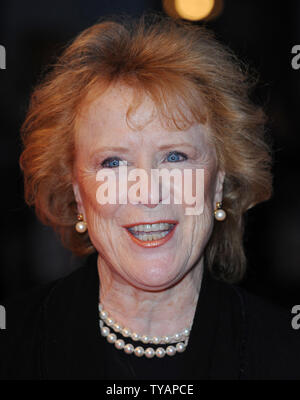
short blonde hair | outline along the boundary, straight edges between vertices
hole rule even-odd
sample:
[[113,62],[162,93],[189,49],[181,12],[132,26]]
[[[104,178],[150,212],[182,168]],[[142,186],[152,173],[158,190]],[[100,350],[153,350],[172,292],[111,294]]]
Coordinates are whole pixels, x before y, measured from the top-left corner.
[[[265,138],[265,116],[263,110],[249,101],[249,92],[253,83],[243,66],[232,53],[215,39],[212,33],[200,26],[156,15],[135,20],[130,19],[103,21],[85,30],[67,47],[51,70],[33,92],[27,116],[22,128],[24,148],[20,161],[25,181],[25,197],[28,205],[34,205],[38,216],[42,222],[51,226],[60,233],[63,243],[77,255],[85,255],[95,251],[87,234],[79,235],[75,230],[77,209],[72,186],[72,178],[74,155],[74,135],[75,123],[79,110],[87,96],[100,83],[122,82],[135,89],[138,95],[128,111],[128,120],[146,93],[152,98],[157,109],[167,122],[179,129],[184,129],[196,122],[206,123],[210,126],[220,168],[226,172],[223,191],[223,206],[228,214],[226,220],[215,224],[211,237],[205,249],[205,261],[215,276],[229,282],[237,282],[243,277],[246,265],[243,243],[243,213],[256,204],[270,198],[272,191],[271,160],[270,147]],[[182,103],[190,112],[183,112]]]

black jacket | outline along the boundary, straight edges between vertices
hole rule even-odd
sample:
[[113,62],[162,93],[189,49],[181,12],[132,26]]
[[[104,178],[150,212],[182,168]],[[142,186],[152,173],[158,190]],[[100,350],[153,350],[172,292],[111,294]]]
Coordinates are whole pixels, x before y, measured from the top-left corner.
[[289,310],[280,309],[236,286],[220,282],[211,278],[207,270],[205,271],[188,346],[184,353],[169,357],[148,359],[126,354],[109,343],[100,335],[98,317],[99,280],[95,261],[90,262],[65,278],[60,279],[48,285],[37,288],[6,304],[7,325],[5,330],[0,331],[0,379],[178,379],[300,379],[300,330],[293,330],[291,323],[292,315]]

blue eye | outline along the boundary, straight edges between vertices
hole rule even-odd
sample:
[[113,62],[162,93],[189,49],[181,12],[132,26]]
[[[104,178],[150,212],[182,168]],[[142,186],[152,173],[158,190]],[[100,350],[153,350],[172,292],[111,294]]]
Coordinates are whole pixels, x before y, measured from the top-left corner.
[[176,152],[178,151],[173,151],[168,154],[167,158],[169,162],[176,162],[183,161],[182,159],[178,159],[179,157],[183,157],[185,161],[187,158],[187,157],[184,153]]
[[[102,167],[107,168],[115,168],[120,166],[121,165],[127,165],[127,162],[122,160],[118,157],[109,157],[104,160],[101,164]],[[183,153],[175,151],[169,153],[168,154],[167,158],[168,162],[178,162],[186,160],[188,157]]]
[[113,168],[118,167],[120,166],[120,162],[123,162],[125,166],[127,163],[126,161],[122,161],[120,158],[116,157],[110,157],[106,159],[101,163],[101,165],[102,167],[107,168]]

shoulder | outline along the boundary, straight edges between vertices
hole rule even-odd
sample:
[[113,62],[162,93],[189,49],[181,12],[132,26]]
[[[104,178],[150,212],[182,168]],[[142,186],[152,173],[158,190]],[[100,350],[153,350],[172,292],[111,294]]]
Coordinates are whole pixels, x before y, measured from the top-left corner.
[[55,302],[56,308],[56,312],[62,310],[65,300],[72,297],[79,290],[79,286],[86,280],[89,273],[89,267],[85,264],[69,275],[44,285],[40,285],[8,299],[3,303],[6,311],[6,329],[1,331],[0,342],[0,379],[9,379],[15,377],[26,379],[33,378],[40,373],[39,356],[40,346],[42,346],[43,328],[44,330],[45,309],[49,303]]
[[52,282],[34,287],[17,295],[10,297],[3,303],[6,310],[6,319],[7,317],[6,329],[7,333],[16,331],[23,326],[30,325],[39,314],[47,302],[54,297],[58,296],[58,298],[63,291],[65,299],[69,295],[77,290],[87,277],[88,273],[87,265],[83,265],[67,276],[53,281]]
[[38,334],[39,319],[43,302],[56,282],[39,286],[13,297],[7,299],[4,303],[6,314],[6,329],[1,332],[0,343],[0,351],[1,355],[0,366],[0,379],[9,379],[15,376],[22,379],[31,378],[33,374],[33,354],[39,341]]
[[300,353],[300,330],[294,329],[292,322],[293,316],[292,311],[275,304],[268,300],[252,293],[245,289],[238,286],[219,282],[218,284],[222,293],[222,297],[223,307],[230,308],[231,312],[239,314],[241,336],[240,340],[241,376],[247,379],[300,379],[299,365]]
[[244,291],[245,305],[247,315],[246,324],[247,336],[246,351],[247,367],[249,376],[259,379],[262,376],[269,379],[300,379],[299,365],[300,353],[300,331],[295,329],[292,323],[293,315],[290,309],[280,307]]
[[236,284],[230,284],[210,278],[214,281],[214,285],[218,288],[221,297],[220,301],[224,307],[230,307],[240,313],[248,327],[256,328],[256,330],[277,327],[276,331],[294,331],[292,328],[292,318],[293,316],[292,311],[277,304],[273,303],[269,300],[253,293],[246,289]]

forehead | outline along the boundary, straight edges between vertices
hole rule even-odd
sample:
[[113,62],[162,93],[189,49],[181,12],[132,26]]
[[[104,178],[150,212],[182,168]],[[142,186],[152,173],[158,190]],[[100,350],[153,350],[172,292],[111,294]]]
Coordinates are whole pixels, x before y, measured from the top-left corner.
[[[134,89],[121,85],[117,86],[111,86],[107,88],[101,93],[92,94],[92,100],[88,99],[83,103],[78,116],[78,128],[82,130],[83,126],[89,126],[106,127],[112,125],[116,125],[121,126],[127,123],[127,114],[129,109],[135,100],[135,94]],[[147,119],[149,119],[154,111],[154,105],[151,101],[148,96],[145,96],[139,110],[134,116],[134,122],[142,124],[146,125]]]
[[[183,140],[204,145],[212,144],[211,135],[208,127],[199,123],[195,123],[183,130],[177,128],[173,125],[168,123],[168,113],[158,109],[151,98],[143,92],[142,97],[135,98],[142,95],[132,88],[121,84],[110,86],[100,94],[99,92],[90,99],[84,102],[77,117],[75,133],[77,145],[83,143],[92,145],[97,141],[101,141],[102,144],[116,143],[120,144],[120,140],[135,143],[147,140],[157,142],[171,141],[175,144]],[[138,107],[134,109],[134,105],[138,100]]]

